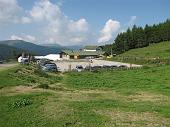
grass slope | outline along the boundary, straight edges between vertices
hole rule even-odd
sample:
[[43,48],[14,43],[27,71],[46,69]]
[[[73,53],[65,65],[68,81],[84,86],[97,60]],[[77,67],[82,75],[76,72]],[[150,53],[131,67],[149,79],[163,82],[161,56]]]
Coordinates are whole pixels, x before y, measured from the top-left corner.
[[163,61],[168,60],[170,59],[170,42],[168,41],[169,42],[164,42],[152,44],[147,47],[135,49],[130,50],[126,52],[115,57],[114,60],[123,61],[125,62],[140,63],[144,64],[145,63],[153,62],[153,60],[158,58]]
[[[38,72],[34,66],[22,66],[22,68],[15,68],[11,70],[3,70],[3,75],[0,71],[0,78],[12,81],[7,82],[0,82],[0,85],[4,87],[0,89],[0,126],[4,127],[78,127],[113,127],[117,126],[122,127],[130,127],[134,126],[141,127],[146,126],[150,127],[153,126],[166,127],[170,126],[170,79],[169,81],[170,73],[170,65],[166,65],[155,68],[146,68],[131,70],[122,70],[94,72],[88,72],[78,73],[74,72],[66,73],[62,75],[56,74]],[[48,84],[51,89],[43,89],[31,88],[42,84]],[[10,86],[13,79],[16,83],[16,86]],[[23,86],[17,86],[20,85],[30,85],[33,87]],[[24,84],[20,84],[21,81]]]

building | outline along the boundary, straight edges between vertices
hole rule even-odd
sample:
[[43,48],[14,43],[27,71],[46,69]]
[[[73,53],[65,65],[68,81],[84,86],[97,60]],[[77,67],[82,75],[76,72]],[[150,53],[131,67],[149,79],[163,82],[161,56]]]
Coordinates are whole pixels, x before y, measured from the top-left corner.
[[103,52],[101,48],[97,46],[87,46],[82,49],[80,50],[62,50],[61,54],[60,52],[60,56],[63,60],[76,59],[84,59],[88,57],[90,57],[97,58],[102,56],[105,52]]
[[83,51],[89,51],[93,52],[98,51],[102,51],[102,48],[98,46],[85,46],[83,49]]

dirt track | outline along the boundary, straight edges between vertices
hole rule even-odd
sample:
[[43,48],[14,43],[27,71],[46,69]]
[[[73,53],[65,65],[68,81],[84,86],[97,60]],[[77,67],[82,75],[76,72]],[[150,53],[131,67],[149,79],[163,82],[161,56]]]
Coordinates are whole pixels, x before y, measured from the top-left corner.
[[6,64],[0,64],[0,70],[5,69],[16,66],[18,64],[16,63],[8,63]]

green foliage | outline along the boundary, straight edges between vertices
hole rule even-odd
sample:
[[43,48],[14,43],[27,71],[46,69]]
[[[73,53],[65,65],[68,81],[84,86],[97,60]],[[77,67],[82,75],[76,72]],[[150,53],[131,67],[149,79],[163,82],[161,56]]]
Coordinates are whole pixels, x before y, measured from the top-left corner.
[[46,72],[42,71],[38,66],[34,71],[35,74],[41,76],[39,77],[43,77],[48,78],[49,76]]
[[163,42],[155,44],[151,44],[147,47],[135,49],[130,50],[117,56],[112,59],[112,60],[124,62],[140,64],[158,64],[156,65],[170,64],[170,53],[169,51],[170,47],[170,43],[168,40],[167,42]]
[[140,69],[128,70],[118,70],[108,71],[104,71],[101,73],[83,72],[78,74],[74,72],[68,73],[65,82],[69,86],[75,88],[83,89],[83,88],[87,89],[88,88],[100,88],[98,89],[109,88],[124,93],[128,92],[133,93],[136,91],[144,90],[148,90],[154,92],[158,92],[164,94],[168,94],[169,96],[170,90],[166,88],[170,86],[169,80],[170,81],[168,77],[170,76],[170,67],[169,65],[167,66],[160,66],[155,68],[153,67],[145,67]]
[[139,27],[138,28],[135,24],[132,29],[129,29],[125,32],[121,33],[116,37],[115,42],[113,45],[115,45],[114,51],[118,54],[122,53],[131,49],[140,48],[145,47],[153,43],[158,43],[162,41],[170,41],[170,20],[167,20],[166,22],[151,26],[146,25],[145,28]]
[[19,80],[15,77],[11,77],[11,73],[15,73],[18,68],[16,67],[14,68],[10,69],[12,68],[5,70],[0,70],[0,87],[10,86],[14,86],[23,84],[24,83],[20,80]]
[[49,88],[48,84],[41,84],[36,87],[40,88],[47,89]]
[[21,55],[23,51],[23,50],[18,49],[4,44],[0,44],[0,60],[6,60],[13,59],[17,59],[19,55]]
[[12,108],[21,108],[32,104],[31,100],[27,98],[23,98],[23,99],[18,100],[14,102],[11,104]]
[[43,84],[52,85],[50,84],[55,84],[62,80],[62,77],[57,74],[52,74],[44,72],[37,68],[37,66],[33,65],[21,65],[14,68],[0,71],[0,86],[2,87],[9,86],[26,85],[30,86],[30,85],[34,86]]

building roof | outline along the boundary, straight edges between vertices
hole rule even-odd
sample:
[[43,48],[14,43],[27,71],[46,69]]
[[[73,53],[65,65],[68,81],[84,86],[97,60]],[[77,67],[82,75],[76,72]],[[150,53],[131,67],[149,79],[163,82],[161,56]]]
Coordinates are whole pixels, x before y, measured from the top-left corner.
[[91,56],[89,55],[93,56],[98,55],[102,55],[106,52],[101,51],[97,51],[93,52],[89,51],[75,50],[62,50],[62,52],[64,52],[66,54],[71,55],[75,55],[80,56],[78,55],[83,56]]
[[91,50],[96,50],[98,46],[93,45],[89,46],[91,45],[87,46],[85,46],[84,49]]

